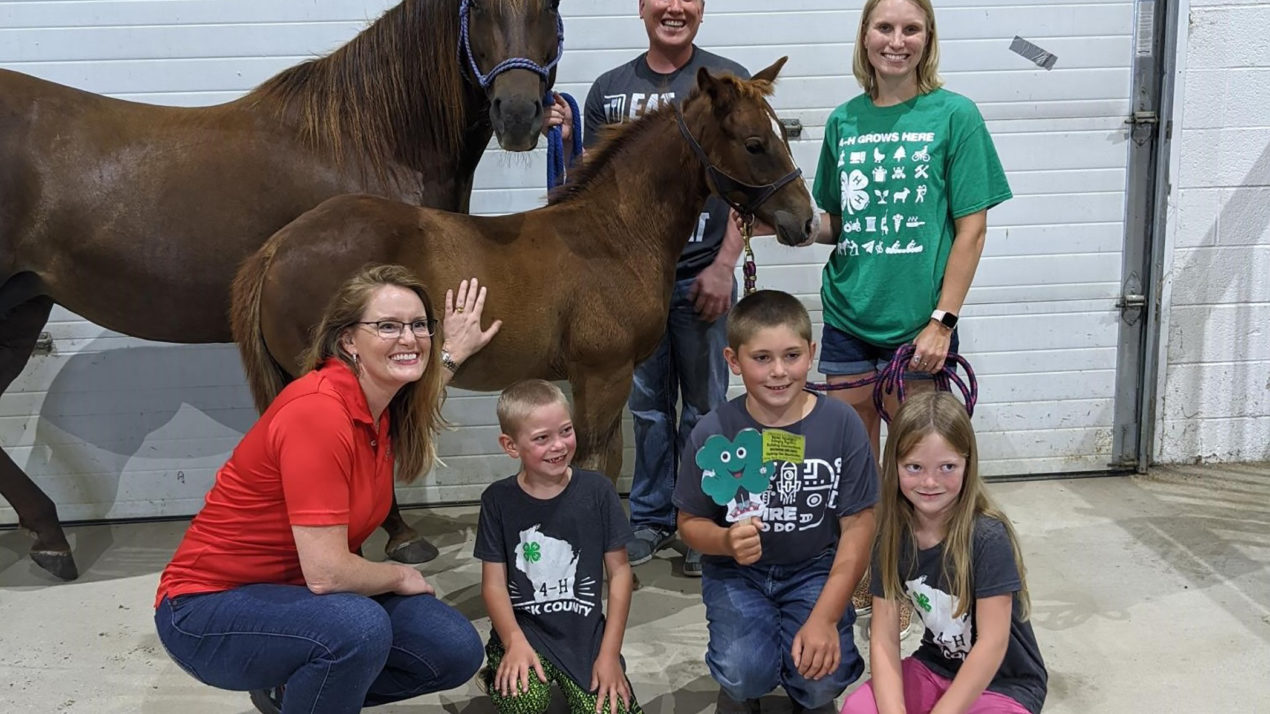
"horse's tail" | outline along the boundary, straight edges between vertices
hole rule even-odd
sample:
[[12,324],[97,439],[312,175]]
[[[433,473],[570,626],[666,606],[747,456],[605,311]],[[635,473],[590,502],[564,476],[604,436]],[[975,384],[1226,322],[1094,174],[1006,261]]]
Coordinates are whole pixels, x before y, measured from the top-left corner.
[[262,297],[264,281],[276,250],[275,241],[269,241],[260,249],[248,257],[239,268],[232,285],[230,317],[233,337],[238,346],[251,393],[258,411],[262,413],[293,377],[270,355],[261,327]]

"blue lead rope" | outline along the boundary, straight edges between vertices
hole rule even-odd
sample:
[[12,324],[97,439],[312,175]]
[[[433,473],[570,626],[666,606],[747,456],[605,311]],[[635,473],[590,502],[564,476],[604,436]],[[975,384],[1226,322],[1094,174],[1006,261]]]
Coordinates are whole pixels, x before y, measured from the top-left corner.
[[[568,171],[582,154],[582,124],[578,105],[573,97],[566,92],[558,95],[563,98],[570,108],[572,119],[572,155],[566,166],[561,126],[554,126],[548,131],[547,160],[547,187],[549,191],[562,184]],[[554,104],[555,92],[549,92],[544,99],[544,109]]]

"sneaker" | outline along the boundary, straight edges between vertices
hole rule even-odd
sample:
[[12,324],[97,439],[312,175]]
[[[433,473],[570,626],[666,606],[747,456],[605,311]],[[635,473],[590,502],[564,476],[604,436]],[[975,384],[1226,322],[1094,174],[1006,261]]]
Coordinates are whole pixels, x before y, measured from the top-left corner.
[[283,684],[270,689],[249,690],[250,700],[260,714],[281,714],[282,699],[284,688]]
[[851,602],[856,612],[858,618],[867,616],[871,614],[872,596],[870,589],[871,578],[870,574],[867,570],[854,590],[851,598]]
[[689,547],[685,552],[683,564],[683,575],[690,577],[702,577],[702,558],[701,553]]
[[634,533],[634,539],[627,543],[628,558],[630,565],[635,566],[645,563],[652,559],[653,555],[670,544],[674,538],[674,531],[645,526],[636,529]]
[[720,688],[716,701],[716,714],[760,714],[760,701],[757,699],[748,699],[741,702],[734,700]]

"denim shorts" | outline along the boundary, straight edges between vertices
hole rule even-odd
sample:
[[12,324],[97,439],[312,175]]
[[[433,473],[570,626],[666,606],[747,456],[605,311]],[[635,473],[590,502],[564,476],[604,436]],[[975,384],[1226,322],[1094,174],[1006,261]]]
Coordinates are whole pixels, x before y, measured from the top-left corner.
[[[836,328],[826,323],[823,327],[822,338],[820,348],[819,371],[826,376],[863,374],[882,370],[890,362],[898,348],[889,348],[873,345],[851,334]],[[952,333],[949,352],[953,355],[959,351],[959,337],[958,332],[955,327]],[[905,371],[905,379],[931,379],[932,375],[926,372]]]

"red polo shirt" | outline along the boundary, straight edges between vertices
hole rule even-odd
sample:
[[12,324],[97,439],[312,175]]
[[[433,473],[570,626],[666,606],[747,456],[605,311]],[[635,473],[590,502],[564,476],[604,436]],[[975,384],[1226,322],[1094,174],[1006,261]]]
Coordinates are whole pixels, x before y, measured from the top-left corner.
[[374,425],[364,394],[354,374],[342,363],[333,359],[287,386],[248,432],[217,475],[215,483],[160,580],[156,601],[184,594],[220,591],[251,583],[304,584],[291,526],[348,526],[348,549],[354,553],[387,515],[393,496],[393,460],[390,448],[387,411]]

